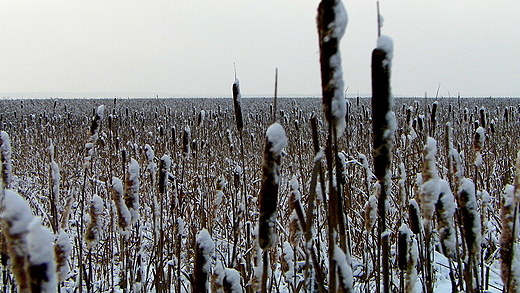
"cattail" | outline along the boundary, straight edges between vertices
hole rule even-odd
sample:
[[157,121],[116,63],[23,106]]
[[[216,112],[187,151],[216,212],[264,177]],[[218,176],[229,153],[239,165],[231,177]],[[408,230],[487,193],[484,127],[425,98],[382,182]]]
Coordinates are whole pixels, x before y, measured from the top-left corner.
[[436,204],[437,218],[437,227],[441,244],[442,250],[445,256],[453,259],[455,256],[456,242],[455,238],[454,217],[456,206],[454,197],[448,182],[444,180],[439,180],[439,198]]
[[206,229],[202,229],[196,236],[195,254],[195,259],[193,279],[193,292],[208,292],[208,277],[210,273],[211,264],[212,260],[212,255],[214,251],[215,247],[210,235]]
[[466,243],[468,250],[472,256],[477,256],[480,254],[481,242],[481,224],[480,215],[477,209],[477,204],[474,184],[470,179],[463,178],[459,187],[458,200],[462,217],[462,221]]
[[117,217],[118,217],[117,221],[120,232],[124,235],[126,235],[131,224],[131,215],[129,210],[125,204],[125,198],[123,184],[119,178],[113,177],[112,180],[112,199],[114,202],[116,209]]
[[501,272],[501,278],[504,284],[505,292],[520,292],[520,264],[518,260],[518,249],[515,249],[515,242],[517,237],[516,232],[518,228],[518,221],[515,217],[515,209],[518,209],[518,201],[515,201],[515,194],[516,188],[511,185],[507,185],[505,188],[500,215],[502,223],[502,229],[499,240],[500,246]]
[[12,175],[11,154],[11,150],[10,139],[8,133],[4,131],[0,131],[0,145],[1,153],[0,157],[1,161],[1,176],[3,187],[7,189],[12,188]]
[[418,250],[416,242],[411,231],[406,224],[402,224],[399,229],[398,244],[398,266],[401,271],[406,272],[405,282],[404,287],[406,293],[415,292],[415,287],[417,280],[417,270],[416,268],[418,256]]
[[156,178],[157,167],[154,161],[155,157],[155,154],[153,149],[149,144],[145,144],[144,148],[148,163],[148,164],[147,168],[150,174],[150,178],[153,186],[154,184],[155,186]]
[[276,228],[276,224],[278,197],[278,190],[280,178],[281,153],[287,142],[284,129],[280,124],[274,123],[267,129],[266,138],[262,168],[263,173],[259,198],[259,246],[264,250],[271,247],[275,244],[277,237],[275,232]]
[[285,281],[292,286],[295,286],[295,265],[294,267],[295,261],[295,257],[293,248],[290,243],[286,241],[286,242],[283,243],[282,256],[281,266],[285,276]]
[[171,160],[169,156],[165,155],[161,158],[160,162],[159,173],[159,193],[161,194],[165,194],[166,192],[168,175],[171,165]]
[[344,34],[348,20],[346,11],[341,1],[337,0],[324,0],[319,4],[317,22],[318,28],[320,55],[322,96],[323,111],[326,119],[334,129],[337,137],[341,136],[346,125],[345,119],[346,111],[346,101],[344,95],[344,86],[339,47],[340,40]]
[[16,192],[6,189],[4,193],[2,220],[2,231],[5,236],[11,265],[11,269],[15,277],[18,287],[20,293],[25,293],[30,292],[29,287],[29,277],[26,268],[28,260],[28,249],[26,236],[28,232],[28,228],[29,224],[33,218],[30,208],[26,201]]
[[437,142],[433,138],[429,137],[427,139],[427,143],[424,148],[424,159],[422,175],[423,184],[420,186],[419,191],[422,215],[425,227],[429,229],[435,210],[435,204],[437,203],[440,192],[439,189],[439,177],[435,163],[435,156],[437,152]]
[[[365,204],[365,212],[364,216],[365,220],[365,230],[369,233],[371,232],[377,220],[377,198],[373,193],[369,198],[367,202]],[[379,187],[377,184],[375,188],[376,190],[376,194],[380,193],[379,192]]]
[[89,211],[90,221],[86,229],[84,238],[89,248],[93,247],[98,243],[102,229],[102,220],[101,216],[103,212],[103,208],[104,204],[102,199],[98,195],[94,195],[90,203]]
[[236,123],[238,131],[242,131],[243,129],[243,121],[241,103],[241,94],[240,90],[239,81],[240,80],[236,79],[235,80],[232,87],[233,97],[234,108]]
[[182,138],[183,144],[183,152],[184,156],[189,156],[191,152],[190,141],[191,143],[191,130],[189,126],[187,124],[184,129]]
[[299,188],[299,184],[296,175],[293,175],[290,183],[291,191],[289,199],[290,222],[289,225],[289,237],[290,243],[294,246],[292,247],[297,247],[302,236],[303,236],[303,232],[299,224],[299,219],[297,213],[298,207],[301,211],[302,209],[300,201],[301,195]]
[[438,101],[434,102],[432,106],[430,122],[431,122],[431,134],[432,136],[435,132],[436,122],[436,116],[438,105]]
[[125,203],[131,215],[131,222],[134,223],[138,220],[139,216],[139,188],[140,184],[139,177],[139,164],[135,159],[131,159],[130,164],[129,162],[127,173],[126,172],[124,195]]
[[409,216],[409,222],[411,231],[415,234],[419,234],[421,230],[422,227],[420,219],[421,215],[419,206],[416,200],[412,198],[409,202],[409,212],[408,210]]
[[479,111],[479,123],[481,127],[486,128],[487,122],[486,115],[486,111],[485,107],[481,107]]
[[241,282],[241,278],[239,273],[236,269],[225,268],[221,261],[217,261],[212,278],[212,292],[223,293],[243,293]]
[[480,167],[483,163],[482,155],[481,152],[484,146],[485,138],[485,129],[482,127],[478,127],[476,130],[474,135],[473,146],[475,153],[475,159],[474,164],[476,167]]
[[99,137],[99,132],[101,121],[104,115],[104,109],[105,109],[104,105],[100,105],[97,109],[98,110],[94,109],[93,117],[90,128],[90,136],[85,146],[88,155],[84,159],[84,168],[87,169],[91,167],[92,156],[93,157],[95,153],[95,146],[98,141]]
[[70,255],[72,251],[72,244],[70,239],[66,232],[61,228],[59,234],[54,246],[54,250],[56,261],[56,269],[58,282],[62,282],[66,279],[68,274],[70,270],[68,263]]
[[30,277],[31,292],[38,292],[47,293],[56,292],[57,287],[56,272],[56,268],[53,239],[55,238],[49,229],[41,225],[41,217],[34,217],[28,227],[29,231],[27,236],[28,250],[29,255],[28,262],[28,269]]
[[334,259],[338,267],[338,274],[340,278],[340,287],[343,292],[351,292],[353,289],[353,280],[352,263],[350,255],[348,253],[344,253],[340,247],[336,245],[334,248]]

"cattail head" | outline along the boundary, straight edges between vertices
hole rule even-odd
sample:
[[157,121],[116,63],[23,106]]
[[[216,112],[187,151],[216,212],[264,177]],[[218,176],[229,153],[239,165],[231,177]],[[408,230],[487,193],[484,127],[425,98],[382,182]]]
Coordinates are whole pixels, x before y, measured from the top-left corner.
[[140,185],[139,174],[139,164],[135,159],[131,159],[128,168],[125,178],[125,186],[124,195],[125,203],[131,215],[132,223],[134,223],[138,220],[139,216],[139,189]]
[[422,225],[422,223],[420,220],[421,214],[419,206],[416,200],[412,198],[409,202],[409,213],[408,211],[409,217],[409,223],[411,231],[415,234],[416,234],[420,233]]
[[486,128],[487,122],[486,115],[486,111],[485,107],[481,107],[479,111],[479,122],[481,127]]
[[187,125],[186,125],[183,132],[183,138],[182,136],[183,146],[183,153],[185,156],[189,156],[191,151],[191,145],[190,147],[191,139],[191,130],[189,126]]
[[54,247],[55,256],[56,260],[56,265],[57,277],[59,283],[65,280],[70,270],[68,263],[70,255],[72,251],[72,244],[70,238],[64,230],[60,229],[60,231]]
[[33,218],[30,208],[26,201],[16,192],[6,189],[8,190],[4,190],[4,197],[2,205],[3,211],[1,215],[2,221],[2,231],[5,236],[11,265],[11,269],[15,277],[20,292],[29,292],[29,277],[26,270],[27,263],[28,251],[26,236],[28,232],[28,228],[29,224]]
[[280,171],[282,151],[287,142],[284,129],[280,124],[276,123],[270,126],[266,133],[266,141],[262,169],[263,173],[259,198],[259,244],[262,249],[266,249],[272,247],[275,243],[277,238],[275,233],[276,227],[276,222],[278,198],[278,190],[280,179]]
[[1,177],[4,188],[8,189],[12,187],[12,175],[11,154],[11,150],[10,139],[8,133],[4,131],[0,131],[0,148],[1,152],[0,156],[1,162]]
[[124,190],[122,181],[118,178],[114,177],[112,179],[112,187],[111,185],[112,193],[112,199],[115,205],[118,218],[117,222],[121,233],[125,235],[129,231],[127,231],[131,224],[131,215],[129,210],[125,204],[124,197]]
[[240,90],[239,81],[238,79],[235,79],[235,83],[234,81],[232,88],[233,96],[234,109],[237,128],[240,131],[244,130],[243,129],[243,119],[242,115],[241,98],[241,94]]
[[97,244],[99,240],[102,229],[102,219],[101,217],[103,212],[104,204],[102,199],[98,195],[94,195],[90,203],[89,210],[90,221],[85,233],[85,237],[84,237],[88,247],[91,248]]
[[168,172],[169,172],[171,165],[171,160],[169,156],[168,155],[164,155],[161,159],[159,169],[160,169],[159,174],[159,193],[164,194],[166,193],[167,183]]
[[322,96],[323,111],[326,119],[335,130],[337,136],[341,135],[346,125],[345,119],[346,113],[346,102],[343,91],[344,85],[342,73],[340,52],[339,51],[339,44],[340,40],[344,34],[348,20],[346,11],[341,1],[335,0],[333,1],[323,1],[319,4],[317,22],[318,28],[320,55]]
[[41,217],[34,217],[28,226],[29,232],[27,236],[28,248],[29,256],[28,269],[30,277],[31,292],[46,292],[44,293],[56,292],[57,283],[56,276],[56,267],[53,242],[54,236],[48,228],[41,226]]
[[470,254],[478,256],[480,254],[481,244],[481,225],[480,214],[477,209],[477,203],[474,183],[470,180],[465,178],[461,180],[458,195],[458,203],[460,207],[465,238],[467,247],[470,252]]
[[456,244],[455,238],[454,217],[456,206],[455,199],[451,190],[448,182],[444,180],[440,180],[439,185],[439,198],[436,204],[437,218],[437,227],[441,244],[442,250],[445,256],[451,258],[455,258]]
[[[372,194],[369,198],[365,205],[365,211],[364,215],[365,221],[365,230],[370,233],[372,230],[377,220],[377,199],[376,195]],[[381,193],[377,190],[381,187],[378,183],[377,185],[375,185],[376,190],[374,193],[376,194]]]
[[208,292],[209,287],[208,284],[212,259],[212,255],[214,251],[215,247],[214,242],[213,242],[209,233],[205,228],[198,233],[196,237],[195,254],[195,259],[193,279],[194,292]]

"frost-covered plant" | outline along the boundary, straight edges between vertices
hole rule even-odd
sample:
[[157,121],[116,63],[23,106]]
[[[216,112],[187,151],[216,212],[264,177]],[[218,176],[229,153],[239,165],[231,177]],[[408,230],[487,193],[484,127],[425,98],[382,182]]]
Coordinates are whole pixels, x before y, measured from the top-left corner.
[[259,244],[262,249],[267,249],[275,245],[277,239],[276,232],[276,223],[278,199],[278,191],[280,180],[280,172],[282,155],[282,151],[287,143],[287,139],[283,128],[280,124],[276,123],[267,128],[266,138],[262,168],[263,173],[259,198],[259,230],[258,234]]
[[139,164],[135,159],[131,159],[125,176],[124,197],[125,203],[131,215],[131,220],[132,224],[136,222],[139,218],[139,206],[140,208],[139,199],[139,189],[140,185],[139,174]]
[[102,229],[102,225],[103,225],[101,216],[102,216],[104,205],[103,201],[98,195],[94,195],[90,203],[89,210],[90,221],[86,229],[84,238],[89,248],[93,248],[98,242],[100,238]]
[[212,255],[214,251],[215,247],[214,243],[209,233],[205,228],[198,233],[196,237],[195,254],[195,258],[193,278],[193,288],[194,292],[208,292],[209,287],[208,284],[211,266],[212,259]]
[[112,199],[114,202],[116,208],[118,228],[123,235],[127,235],[131,224],[131,216],[130,212],[125,203],[124,197],[125,199],[123,184],[121,180],[116,177],[112,177],[112,183],[111,187],[112,191]]
[[242,114],[241,95],[239,83],[239,80],[235,78],[235,80],[232,87],[233,99],[234,110],[236,123],[238,131],[242,131],[243,129],[243,118]]
[[[12,188],[12,177],[11,148],[9,134],[4,131],[0,131],[0,146],[1,152],[0,156],[1,162],[1,173],[2,185],[7,189]],[[4,196],[1,193],[0,196]]]
[[33,216],[28,204],[19,194],[11,190],[7,189],[3,192],[5,194],[2,206],[3,210],[1,215],[2,221],[2,231],[6,239],[9,256],[11,265],[11,269],[14,275],[20,293],[25,293],[30,292],[29,274],[26,269],[28,265],[28,253],[27,234],[29,230],[29,224],[33,218]]
[[70,270],[69,265],[69,258],[71,254],[73,247],[70,239],[66,232],[61,228],[58,236],[54,245],[54,251],[56,260],[56,264],[57,278],[58,282],[63,282],[67,277]]
[[520,263],[518,255],[520,251],[515,243],[518,232],[518,219],[515,219],[515,216],[518,212],[518,201],[515,201],[515,187],[511,185],[507,185],[505,188],[502,200],[502,206],[500,212],[500,216],[502,223],[502,229],[499,240],[500,246],[501,272],[501,278],[504,284],[505,292],[520,292]]
[[28,259],[28,269],[30,277],[31,292],[51,293],[56,292],[57,283],[56,274],[56,269],[54,243],[53,244],[54,237],[49,229],[41,225],[41,217],[34,217],[29,224],[27,238],[29,258]]

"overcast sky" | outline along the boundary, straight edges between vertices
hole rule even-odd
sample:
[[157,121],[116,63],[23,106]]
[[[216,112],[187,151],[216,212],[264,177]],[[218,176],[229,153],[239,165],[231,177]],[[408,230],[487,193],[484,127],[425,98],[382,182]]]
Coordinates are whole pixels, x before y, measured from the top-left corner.
[[[291,0],[85,0],[24,0],[14,1],[0,0],[0,92],[108,92],[121,93],[134,92],[157,94],[161,96],[230,96],[234,75],[233,63],[235,63],[243,95],[273,95],[275,67],[279,70],[278,95],[320,96],[318,41],[315,20],[319,1]],[[395,96],[435,96],[438,86],[440,96],[500,96],[520,96],[520,1],[486,0],[415,0],[385,1],[380,2],[384,23],[382,32],[394,39],[394,55],[391,85]],[[370,55],[377,41],[376,1],[344,0],[349,18],[347,29],[341,44],[345,85],[349,87],[348,95],[371,95]]]

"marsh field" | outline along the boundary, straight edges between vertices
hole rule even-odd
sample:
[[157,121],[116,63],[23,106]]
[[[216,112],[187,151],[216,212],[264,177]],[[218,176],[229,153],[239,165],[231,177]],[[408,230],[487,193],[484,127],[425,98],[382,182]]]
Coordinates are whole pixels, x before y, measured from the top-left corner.
[[[275,106],[272,98],[242,98],[243,128],[238,130],[232,98],[213,98],[87,99],[3,99],[0,103],[0,129],[2,133],[2,159],[4,188],[14,191],[26,201],[32,216],[41,217],[41,225],[48,230],[56,262],[44,266],[56,270],[54,285],[62,292],[189,292],[203,290],[214,292],[319,292],[330,290],[332,281],[337,291],[378,292],[386,279],[394,292],[460,292],[479,291],[502,292],[505,280],[518,283],[518,256],[513,253],[518,233],[514,184],[520,136],[520,100],[505,98],[397,98],[393,107],[397,123],[390,167],[391,181],[387,202],[385,231],[380,231],[377,202],[378,186],[373,168],[371,99],[367,98],[347,98],[346,129],[337,142],[337,163],[332,177],[323,153],[328,133],[320,98],[278,98]],[[275,210],[275,224],[270,227],[277,239],[265,249],[259,247],[259,202],[266,145],[266,131],[275,119],[283,128],[287,142],[281,154]],[[1,292],[21,292],[13,258],[9,256],[3,239],[0,286]],[[381,238],[389,242],[387,270],[382,269]],[[337,232],[329,229],[331,208],[337,211],[341,223]],[[330,205],[330,186],[341,186],[336,208]],[[30,252],[46,245],[28,237],[29,249],[24,258],[32,259]],[[504,220],[511,221],[513,240],[506,240]],[[10,207],[4,202],[4,231],[10,227],[5,215]],[[440,194],[429,198],[424,194],[433,188]],[[512,262],[508,270],[504,263],[508,257]]]

